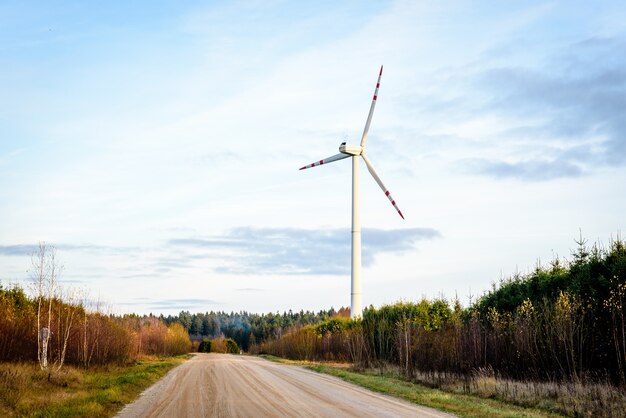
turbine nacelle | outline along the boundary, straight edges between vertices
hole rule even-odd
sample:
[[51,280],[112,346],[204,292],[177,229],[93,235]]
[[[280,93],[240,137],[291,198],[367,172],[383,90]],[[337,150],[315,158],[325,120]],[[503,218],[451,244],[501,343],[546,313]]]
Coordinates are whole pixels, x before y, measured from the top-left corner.
[[348,145],[347,146],[345,142],[340,145],[339,150],[341,153],[354,156],[358,156],[364,153],[364,149],[362,146],[356,145]]

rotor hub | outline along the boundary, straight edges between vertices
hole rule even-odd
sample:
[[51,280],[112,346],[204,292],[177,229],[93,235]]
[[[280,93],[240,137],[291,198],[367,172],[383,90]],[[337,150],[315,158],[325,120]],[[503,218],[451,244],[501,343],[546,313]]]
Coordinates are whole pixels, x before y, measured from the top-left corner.
[[364,148],[358,145],[346,145],[346,143],[342,143],[339,148],[339,151],[344,154],[355,156],[359,156],[360,155],[364,152]]

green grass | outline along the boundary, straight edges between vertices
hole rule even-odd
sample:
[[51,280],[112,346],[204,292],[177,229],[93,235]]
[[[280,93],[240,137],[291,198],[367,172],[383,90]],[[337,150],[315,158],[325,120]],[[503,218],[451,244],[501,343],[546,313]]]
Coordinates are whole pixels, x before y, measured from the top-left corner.
[[0,364],[0,416],[34,417],[107,417],[115,415],[124,405],[133,401],[144,390],[166,374],[171,369],[186,360],[188,356],[162,358],[146,358],[125,366],[107,366],[84,369],[65,366],[58,372],[49,373],[41,371],[37,364],[26,364],[4,363]]
[[538,409],[522,407],[494,399],[487,399],[476,396],[447,392],[439,389],[435,389],[413,383],[391,375],[369,371],[359,372],[351,370],[345,366],[330,365],[322,363],[306,362],[287,360],[268,355],[260,356],[272,361],[290,364],[301,365],[306,368],[321,373],[331,375],[371,390],[399,398],[420,405],[451,413],[461,417],[476,418],[483,417],[487,418],[494,417],[559,417],[563,415]]
[[307,365],[306,368],[322,373],[329,374],[371,390],[393,396],[421,405],[452,413],[461,417],[560,417],[561,415],[536,409],[525,408],[492,399],[486,399],[474,396],[446,392],[438,389],[434,389],[396,378],[380,375],[356,372],[341,368],[321,364],[317,365]]

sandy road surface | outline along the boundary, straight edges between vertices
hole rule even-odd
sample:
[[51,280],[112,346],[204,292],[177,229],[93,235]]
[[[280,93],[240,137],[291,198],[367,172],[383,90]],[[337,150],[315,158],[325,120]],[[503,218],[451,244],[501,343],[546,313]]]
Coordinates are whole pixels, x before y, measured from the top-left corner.
[[133,417],[449,417],[449,415],[427,408],[416,406],[400,400],[372,392],[330,376],[320,374],[295,366],[280,364],[254,357],[213,354],[198,354],[192,359],[175,368],[165,377],[141,395],[137,401],[125,407],[118,416],[122,418]]

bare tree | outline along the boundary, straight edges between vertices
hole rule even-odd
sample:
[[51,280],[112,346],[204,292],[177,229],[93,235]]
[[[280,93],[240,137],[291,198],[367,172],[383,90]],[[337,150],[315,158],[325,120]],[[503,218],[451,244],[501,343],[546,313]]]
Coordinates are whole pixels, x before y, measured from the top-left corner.
[[58,300],[59,298],[57,319],[58,323],[57,331],[58,351],[58,358],[56,361],[56,371],[60,370],[64,363],[67,350],[67,344],[70,336],[75,315],[81,307],[81,295],[79,290],[70,288],[64,295],[61,289],[59,287]]
[[82,349],[80,348],[80,339],[78,345],[79,360],[82,361],[84,366],[87,367],[88,363],[88,337],[87,333],[88,329],[88,310],[89,292],[87,288],[82,288],[79,293],[79,306],[82,310],[82,316],[83,314],[82,323]]
[[[48,352],[51,335],[52,307],[55,292],[57,285],[57,276],[61,269],[56,259],[56,250],[54,246],[47,246],[44,242],[40,242],[37,250],[33,253],[31,258],[32,270],[32,276],[34,288],[37,299],[37,313],[38,359],[41,369],[46,369],[48,366]],[[47,313],[46,310],[46,302],[47,304]]]
[[42,369],[47,365],[47,361],[42,358],[42,340],[44,340],[47,346],[47,341],[41,329],[41,316],[42,296],[44,292],[44,284],[46,283],[47,271],[45,263],[46,259],[45,254],[45,244],[40,242],[38,250],[31,255],[32,275],[33,285],[34,291],[37,297],[38,304],[37,315],[37,340],[38,346],[37,353],[38,361]]

